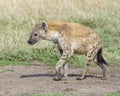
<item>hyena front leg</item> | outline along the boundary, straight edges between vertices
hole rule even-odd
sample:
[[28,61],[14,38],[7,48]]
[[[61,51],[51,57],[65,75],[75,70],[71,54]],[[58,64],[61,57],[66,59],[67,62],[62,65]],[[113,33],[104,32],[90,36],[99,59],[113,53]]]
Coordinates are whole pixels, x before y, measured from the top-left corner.
[[[66,62],[63,66],[63,79],[66,80],[67,80],[68,76],[68,62]],[[63,50],[62,49],[58,48],[61,56],[62,56],[63,52]]]
[[63,75],[63,79],[66,80],[67,80],[68,76],[68,62],[66,62],[63,67],[63,72],[64,70]]
[[71,51],[67,51],[69,50],[65,51],[64,51],[60,59],[57,63],[55,67],[56,73],[55,80],[61,80],[61,69],[63,66],[64,70],[64,76],[67,80],[68,73],[67,72],[68,66],[67,61],[68,59],[71,55]]

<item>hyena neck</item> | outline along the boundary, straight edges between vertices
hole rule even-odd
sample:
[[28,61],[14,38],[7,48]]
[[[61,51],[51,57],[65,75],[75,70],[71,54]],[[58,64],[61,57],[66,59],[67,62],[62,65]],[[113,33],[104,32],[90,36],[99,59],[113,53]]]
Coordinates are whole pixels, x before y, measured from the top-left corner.
[[46,40],[53,41],[55,43],[59,42],[58,41],[59,36],[61,29],[61,24],[57,23],[56,25],[56,22],[48,22],[48,34],[46,34]]
[[48,34],[46,34],[45,40],[54,41],[52,42],[57,43],[58,42],[59,32],[55,30],[50,30]]

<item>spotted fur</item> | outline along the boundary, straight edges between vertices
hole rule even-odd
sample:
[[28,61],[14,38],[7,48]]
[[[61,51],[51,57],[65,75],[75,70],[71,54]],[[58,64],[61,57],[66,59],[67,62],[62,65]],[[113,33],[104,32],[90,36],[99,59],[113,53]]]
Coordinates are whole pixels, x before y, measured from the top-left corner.
[[103,77],[105,80],[106,76],[106,66],[107,64],[103,58],[102,53],[103,42],[101,38],[97,33],[96,31],[86,26],[75,23],[73,23],[62,21],[52,21],[46,22],[42,21],[42,22],[36,25],[33,29],[31,33],[31,35],[28,41],[29,44],[34,44],[40,40],[42,39],[52,41],[57,45],[58,49],[60,52],[61,56],[55,67],[56,75],[55,80],[60,80],[61,78],[61,69],[63,66],[64,72],[64,78],[67,79],[68,75],[67,68],[68,70],[68,66],[67,61],[73,54],[85,54],[86,56],[86,65],[84,70],[79,76],[77,79],[83,79],[88,71],[89,70],[89,66],[91,62],[92,61],[93,61],[101,67],[103,71]]

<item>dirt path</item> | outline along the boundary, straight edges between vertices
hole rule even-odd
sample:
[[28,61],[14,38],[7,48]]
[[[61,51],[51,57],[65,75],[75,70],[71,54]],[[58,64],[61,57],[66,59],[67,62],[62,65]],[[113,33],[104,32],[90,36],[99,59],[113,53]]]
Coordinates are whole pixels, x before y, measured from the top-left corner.
[[96,67],[91,68],[88,74],[84,80],[76,80],[76,74],[81,71],[82,71],[82,68],[70,68],[69,71],[69,77],[67,81],[53,81],[52,79],[54,76],[54,68],[51,68],[45,65],[35,66],[20,66],[16,65],[18,66],[12,66],[0,67],[0,96],[27,96],[25,95],[30,96],[31,94],[35,94],[42,93],[40,94],[55,93],[65,93],[69,95],[67,96],[99,96],[108,93],[117,92],[115,91],[120,91],[120,67],[108,67],[107,71],[108,73],[108,80],[100,80],[102,79],[98,78],[102,76],[101,69],[98,67],[94,68]]

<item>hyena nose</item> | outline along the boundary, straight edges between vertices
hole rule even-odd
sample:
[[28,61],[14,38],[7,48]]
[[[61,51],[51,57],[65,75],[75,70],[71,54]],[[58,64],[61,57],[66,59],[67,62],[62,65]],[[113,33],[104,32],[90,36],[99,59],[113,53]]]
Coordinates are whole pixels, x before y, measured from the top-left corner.
[[31,42],[32,41],[28,40],[28,43],[31,44]]

